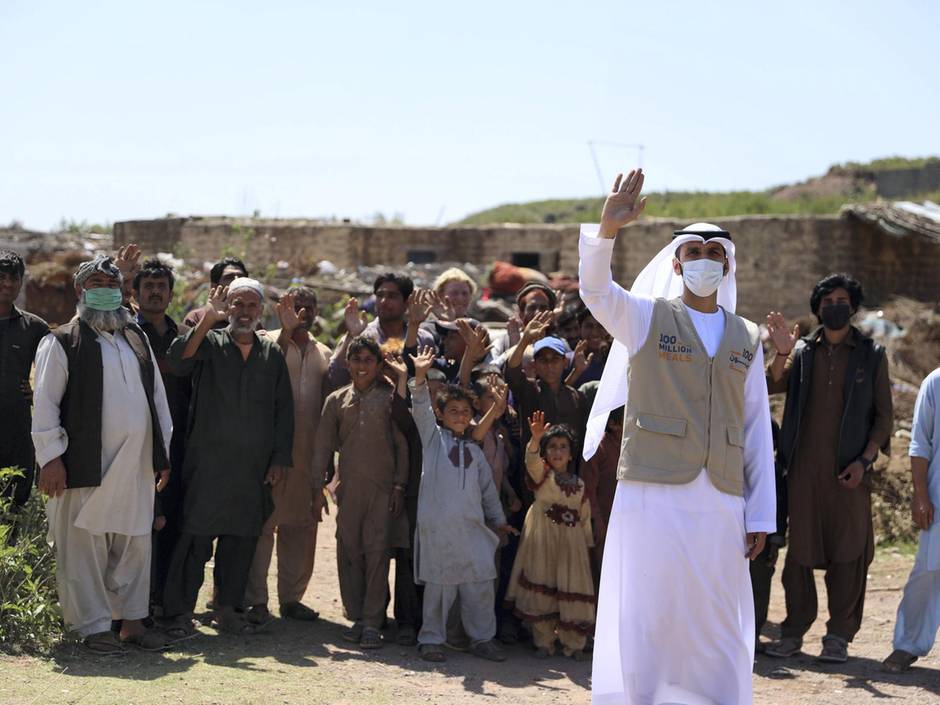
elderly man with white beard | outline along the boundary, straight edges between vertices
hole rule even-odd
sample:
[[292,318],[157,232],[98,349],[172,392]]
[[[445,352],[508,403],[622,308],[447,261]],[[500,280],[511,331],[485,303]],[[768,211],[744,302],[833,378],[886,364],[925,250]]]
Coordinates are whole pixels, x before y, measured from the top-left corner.
[[[35,405],[31,431],[40,471],[39,488],[50,497],[47,506],[50,540],[55,544],[57,585],[65,623],[83,639],[87,648],[98,654],[120,654],[128,642],[150,651],[166,647],[166,637],[145,628],[142,621],[148,614],[154,491],[163,489],[169,476],[168,446],[173,427],[162,380],[146,337],[122,305],[122,274],[111,258],[100,256],[79,266],[74,283],[79,300],[77,317],[43,338],[37,351]],[[111,633],[111,620],[122,620],[120,633]]]
[[[237,610],[243,606],[250,569],[263,524],[274,509],[270,489],[292,465],[292,445],[294,428],[293,401],[288,367],[280,350],[272,340],[254,333],[263,307],[263,289],[258,281],[240,276],[227,287],[213,288],[204,316],[195,328],[172,343],[168,353],[169,368],[177,375],[192,375],[193,395],[183,468],[183,518],[181,534],[172,558],[164,594],[164,615],[172,620],[168,627],[173,638],[183,638],[193,633],[191,614],[195,607],[206,564],[212,554],[212,541],[216,540],[214,606],[219,629],[244,635],[256,630]],[[217,321],[229,320],[226,329],[213,329]]]

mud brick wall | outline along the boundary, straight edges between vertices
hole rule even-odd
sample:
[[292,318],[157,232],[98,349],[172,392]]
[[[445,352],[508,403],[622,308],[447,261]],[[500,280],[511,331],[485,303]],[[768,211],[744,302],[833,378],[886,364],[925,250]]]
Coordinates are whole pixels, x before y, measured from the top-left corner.
[[[260,273],[270,264],[285,260],[298,272],[309,271],[311,264],[327,259],[340,268],[353,268],[359,265],[401,265],[420,255],[441,262],[470,262],[485,268],[496,260],[512,261],[514,255],[537,255],[540,269],[577,272],[578,225],[508,225],[432,228],[337,224],[303,220],[192,217],[115,223],[115,246],[136,241],[146,252],[169,251],[194,262],[215,261],[222,253],[244,254],[251,269]],[[808,314],[808,298],[814,283],[831,271],[845,271],[859,278],[874,305],[894,293],[933,303],[940,299],[940,244],[919,236],[893,237],[856,220],[840,216],[741,216],[714,221],[732,233],[737,249],[738,311],[758,321],[772,308],[792,317]],[[627,285],[672,235],[688,223],[665,219],[646,219],[625,229],[617,239],[612,264],[616,280]]]

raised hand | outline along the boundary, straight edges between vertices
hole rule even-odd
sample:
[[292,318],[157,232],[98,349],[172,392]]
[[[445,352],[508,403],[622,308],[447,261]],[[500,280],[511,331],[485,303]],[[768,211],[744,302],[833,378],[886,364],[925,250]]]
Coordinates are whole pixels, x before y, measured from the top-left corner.
[[408,372],[407,365],[402,356],[398,354],[390,353],[385,357],[385,363],[396,376],[398,378],[407,377]]
[[619,229],[638,218],[646,206],[646,198],[640,196],[645,178],[642,169],[635,169],[630,171],[625,179],[621,173],[617,175],[611,191],[607,196],[602,211],[599,236],[605,238],[611,238],[615,237]]
[[523,331],[522,337],[525,342],[531,343],[541,339],[548,333],[549,328],[552,323],[554,315],[552,311],[543,311],[535,315],[535,316],[525,327]]
[[522,325],[521,319],[517,316],[512,316],[507,322],[506,329],[510,346],[514,346],[518,344],[521,339]]
[[428,290],[429,302],[433,313],[438,320],[447,321],[455,320],[455,313],[453,308],[447,300],[439,295],[436,291]]
[[415,289],[409,298],[408,305],[408,321],[415,325],[425,321],[430,313],[434,304],[432,293],[426,289]]
[[133,243],[129,243],[119,249],[118,253],[113,262],[121,272],[124,279],[127,280],[139,267],[138,263],[141,253],[139,246]]
[[537,445],[538,444],[546,429],[546,425],[543,411],[537,410],[530,416],[528,421],[533,444]]
[[475,363],[484,358],[492,346],[489,342],[489,336],[485,326],[479,324],[476,329],[472,328],[467,319],[458,319],[455,321],[459,333],[467,345],[468,353],[473,361]]
[[210,289],[206,315],[216,321],[223,321],[228,319],[228,312],[229,306],[227,301],[228,287],[217,286]]
[[415,378],[417,384],[423,382],[427,372],[430,368],[433,362],[435,356],[433,347],[427,346],[419,350],[418,355],[409,355],[415,367]]
[[588,343],[587,340],[580,340],[576,345],[573,358],[573,368],[583,371],[588,367],[593,359],[594,353],[585,354],[587,350]]
[[344,321],[346,330],[350,338],[358,336],[365,330],[367,323],[365,319],[365,314],[360,314],[359,309],[359,301],[354,297],[350,297],[347,301],[344,308]]
[[487,378],[487,384],[492,391],[495,399],[495,404],[497,408],[498,415],[501,416],[505,413],[508,405],[508,397],[509,391],[508,384],[504,382],[500,376],[496,374],[490,374]]
[[781,355],[789,355],[796,343],[799,337],[799,328],[798,324],[794,324],[792,332],[788,330],[785,318],[782,313],[771,311],[766,318],[766,325],[771,339],[777,351]]
[[275,308],[283,330],[290,334],[294,332],[300,325],[300,313],[306,312],[304,307],[299,314],[295,309],[295,293],[285,293],[275,305]]

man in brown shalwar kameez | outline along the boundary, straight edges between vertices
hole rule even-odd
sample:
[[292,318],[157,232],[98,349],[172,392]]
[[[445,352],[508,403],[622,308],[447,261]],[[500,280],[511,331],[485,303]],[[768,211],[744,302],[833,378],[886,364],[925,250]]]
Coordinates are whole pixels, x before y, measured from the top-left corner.
[[265,524],[257,544],[246,591],[249,621],[263,623],[269,620],[267,577],[277,535],[277,589],[281,617],[310,621],[318,618],[318,613],[301,602],[313,572],[318,524],[321,520],[324,500],[320,484],[314,483],[312,472],[313,447],[324,399],[329,392],[328,370],[331,350],[311,336],[310,329],[317,315],[317,300],[315,291],[305,285],[290,288],[277,304],[277,310],[282,326],[280,330],[266,332],[266,336],[277,343],[283,354],[288,368],[294,403],[293,467],[284,480],[272,488],[274,511]]
[[382,646],[379,631],[384,621],[387,602],[389,562],[392,549],[409,547],[408,523],[404,508],[409,465],[407,440],[392,420],[392,403],[395,390],[379,373],[381,354],[377,343],[371,338],[362,336],[352,339],[347,348],[347,367],[353,383],[330,394],[324,404],[314,446],[312,466],[314,486],[321,486],[334,452],[339,451],[337,502],[337,559],[341,596],[345,614],[355,624],[342,636],[345,640],[359,643],[361,648],[377,648]]
[[766,320],[778,353],[767,371],[769,393],[788,393],[778,451],[786,470],[789,496],[790,538],[782,578],[786,596],[787,616],[782,625],[782,639],[765,650],[769,656],[787,657],[800,651],[803,637],[817,617],[817,601],[813,569],[824,569],[830,617],[819,660],[839,663],[847,660],[847,646],[859,629],[862,619],[868,567],[874,555],[870,471],[880,449],[887,451],[893,420],[888,363],[883,348],[849,324],[863,297],[860,284],[846,275],[833,274],[819,282],[812,292],[811,309],[823,325],[797,341],[796,329],[790,333],[781,314],[772,312]]

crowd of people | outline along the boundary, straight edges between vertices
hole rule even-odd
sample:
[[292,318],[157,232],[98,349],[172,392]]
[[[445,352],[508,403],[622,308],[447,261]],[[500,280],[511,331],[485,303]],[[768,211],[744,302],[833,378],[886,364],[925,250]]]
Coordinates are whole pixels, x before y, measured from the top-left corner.
[[[755,326],[731,314],[701,313],[676,298],[625,292],[610,280],[609,245],[582,231],[581,291],[560,292],[541,282],[526,283],[515,295],[515,314],[503,331],[472,318],[479,284],[458,268],[447,270],[426,290],[394,270],[376,278],[371,302],[348,299],[336,335],[321,335],[317,291],[297,283],[272,302],[240,259],[227,256],[210,269],[208,301],[178,322],[168,316],[176,276],[166,261],[142,258],[135,244],[81,264],[73,278],[79,302],[74,320],[54,328],[14,305],[27,270],[19,254],[0,251],[0,464],[25,471],[6,491],[21,505],[35,484],[45,496],[63,619],[94,654],[120,654],[130,645],[157,651],[199,634],[194,618],[208,560],[215,558],[209,607],[219,630],[249,636],[273,621],[267,582],[276,543],[278,612],[283,619],[316,621],[317,610],[303,602],[313,571],[318,528],[325,512],[336,511],[337,568],[348,642],[373,650],[388,640],[415,646],[426,661],[446,661],[446,647],[501,662],[505,645],[530,640],[536,657],[586,658],[593,644],[599,590],[618,592],[600,611],[626,630],[652,600],[678,611],[697,610],[693,584],[641,588],[626,577],[625,561],[689,561],[689,574],[705,571],[723,532],[741,544],[741,564],[720,578],[752,593],[756,650],[781,659],[797,653],[818,612],[813,570],[824,569],[830,616],[819,659],[841,663],[862,621],[867,571],[874,554],[870,478],[876,458],[888,448],[894,418],[885,350],[850,323],[862,302],[862,286],[848,275],[827,275],[810,293],[810,310],[820,325],[802,332],[774,311],[765,320],[764,344]],[[925,381],[918,400],[911,447],[915,522],[922,530],[921,549],[899,610],[889,670],[900,673],[931,649],[940,619],[940,540],[933,508],[940,499],[938,370]],[[664,249],[664,260],[688,291],[734,311],[716,290],[735,269],[730,234],[696,223]],[[671,531],[669,512],[647,516],[661,483],[686,486],[690,514],[702,497],[744,508],[745,524],[724,524],[703,509],[682,528],[683,551],[656,542]],[[782,576],[787,612],[779,642],[761,643],[778,550],[787,544]],[[787,394],[782,422],[771,424],[767,394]],[[710,415],[699,425],[696,409],[710,374]],[[674,385],[642,372],[667,362]],[[682,641],[684,624],[658,625],[665,637]],[[644,662],[621,632],[621,658]],[[634,218],[641,178],[626,195]],[[644,488],[642,496],[617,493],[622,482]],[[265,309],[277,315],[279,329],[261,326]],[[606,391],[625,373],[620,398]]]

